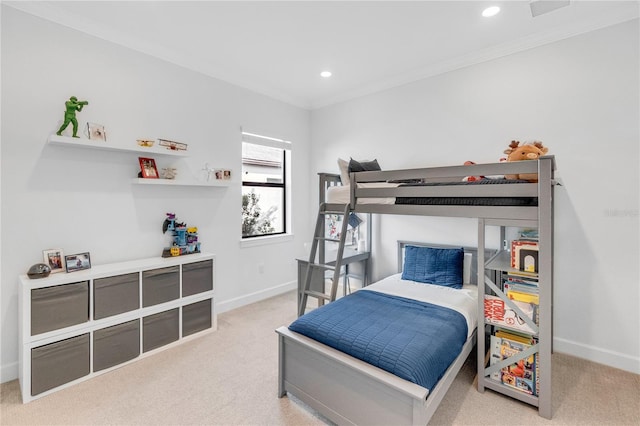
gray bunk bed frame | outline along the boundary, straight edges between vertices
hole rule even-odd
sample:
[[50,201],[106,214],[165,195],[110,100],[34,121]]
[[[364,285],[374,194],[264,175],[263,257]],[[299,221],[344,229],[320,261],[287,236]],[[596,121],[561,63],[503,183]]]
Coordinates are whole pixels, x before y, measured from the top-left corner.
[[[350,175],[351,211],[367,213],[478,218],[477,274],[478,284],[478,327],[482,331],[476,340],[476,332],[464,345],[462,351],[433,389],[424,388],[292,331],[285,326],[278,328],[279,352],[278,396],[283,397],[289,392],[337,424],[401,424],[424,425],[428,423],[477,341],[478,391],[483,392],[489,388],[538,407],[540,416],[551,418],[552,287],[553,277],[553,194],[555,163],[554,156],[545,156],[535,160],[500,163],[387,171],[357,172]],[[531,396],[492,381],[488,376],[485,360],[486,349],[485,338],[484,299],[486,278],[485,269],[485,226],[499,226],[504,238],[504,226],[537,227],[539,235],[539,331],[538,363],[539,396]],[[357,201],[365,198],[400,197],[538,197],[537,206],[409,205],[362,204]],[[465,176],[484,176],[518,174],[538,173],[538,182],[500,185],[474,185],[416,186],[389,188],[359,188],[360,183],[413,179],[421,179],[428,182],[458,182]],[[321,174],[320,194],[324,194],[324,190],[330,181],[335,182],[335,175]]]

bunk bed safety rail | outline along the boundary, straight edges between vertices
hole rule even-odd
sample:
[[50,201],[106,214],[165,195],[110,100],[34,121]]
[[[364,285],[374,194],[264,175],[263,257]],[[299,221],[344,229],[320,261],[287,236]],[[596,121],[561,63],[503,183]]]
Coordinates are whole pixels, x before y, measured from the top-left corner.
[[531,173],[538,173],[538,161],[550,161],[554,163],[551,170],[555,169],[554,156],[544,156],[537,160],[466,165],[424,168],[381,171],[372,171],[352,173],[351,178],[352,183],[380,182],[386,182],[394,180],[399,180],[422,179],[427,182],[437,182],[458,181],[465,176],[486,176]]
[[[350,185],[350,206],[353,211],[370,213],[422,215],[537,220],[538,197],[546,191],[540,186],[553,184],[553,174],[555,163],[553,156],[544,156],[537,160],[472,165],[385,171],[372,171],[352,173]],[[504,179],[485,179],[474,182],[463,182],[464,176],[485,176],[494,177],[515,174],[538,174],[539,182],[533,182]],[[392,200],[387,205],[379,204],[378,199]]]

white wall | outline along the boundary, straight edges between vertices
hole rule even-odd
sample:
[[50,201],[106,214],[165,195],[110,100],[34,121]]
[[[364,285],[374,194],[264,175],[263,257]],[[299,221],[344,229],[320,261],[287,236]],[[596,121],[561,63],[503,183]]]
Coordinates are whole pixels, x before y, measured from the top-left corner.
[[[565,185],[556,189],[555,227],[555,336],[555,350],[640,373],[639,292],[638,162],[639,158],[639,54],[638,19],[481,64],[450,72],[390,90],[312,112],[312,171],[337,171],[336,158],[378,159],[383,169],[419,167],[461,164],[466,160],[496,162],[512,139],[543,141],[556,157],[558,173]],[[374,221],[374,279],[395,271],[395,240],[404,239],[461,244],[476,244],[477,224],[468,219],[381,216]],[[497,248],[498,242],[495,235],[491,244]]]
[[[178,219],[198,228],[203,251],[217,253],[217,305],[222,311],[293,288],[297,273],[293,259],[303,253],[303,242],[310,233],[309,160],[309,112],[52,23],[2,5],[2,139],[1,154],[2,210],[2,244],[1,297],[2,320],[1,381],[17,378],[18,335],[17,276],[42,259],[42,249],[62,248],[66,254],[89,251],[94,265],[159,255],[170,238],[160,230],[166,212],[176,212]],[[293,141],[293,228],[296,236],[278,244],[241,248],[240,128]],[[212,166],[229,168],[236,172],[230,188],[138,186],[129,183],[138,171],[137,154],[47,146],[47,136],[56,131],[63,117],[64,102],[72,95],[89,100],[90,105],[77,115],[82,126],[86,121],[105,124],[109,140],[134,143],[139,137],[163,137],[188,143],[191,157],[178,161],[179,174],[195,173],[208,161]]]

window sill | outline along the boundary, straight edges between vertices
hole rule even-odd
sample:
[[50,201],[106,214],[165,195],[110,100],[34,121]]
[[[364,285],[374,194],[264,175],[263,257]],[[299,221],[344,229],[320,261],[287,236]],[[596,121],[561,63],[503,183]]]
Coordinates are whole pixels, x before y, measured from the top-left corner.
[[269,236],[261,237],[257,237],[248,239],[244,239],[240,241],[240,247],[242,248],[260,246],[266,245],[277,244],[286,242],[293,241],[295,235],[291,234],[282,234],[278,235]]

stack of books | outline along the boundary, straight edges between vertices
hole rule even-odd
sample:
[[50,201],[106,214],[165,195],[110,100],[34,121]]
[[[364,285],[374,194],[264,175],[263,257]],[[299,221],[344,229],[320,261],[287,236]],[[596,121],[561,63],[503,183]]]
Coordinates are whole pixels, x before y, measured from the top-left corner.
[[532,395],[537,395],[539,386],[538,383],[538,374],[537,353],[521,359],[516,356],[521,352],[533,345],[537,344],[537,338],[517,333],[498,330],[491,336],[490,345],[490,365],[491,365],[511,357],[515,360],[514,363],[492,374],[491,378],[517,390]]
[[486,323],[496,326],[490,338],[488,354],[490,366],[508,359],[508,365],[491,374],[492,379],[504,385],[530,395],[538,395],[538,353],[524,356],[520,353],[538,344],[537,327],[539,323],[538,247],[539,243],[537,230],[526,230],[521,232],[517,239],[511,241],[510,268],[501,274],[501,292],[496,290],[496,295],[486,294],[484,301],[484,310]]

